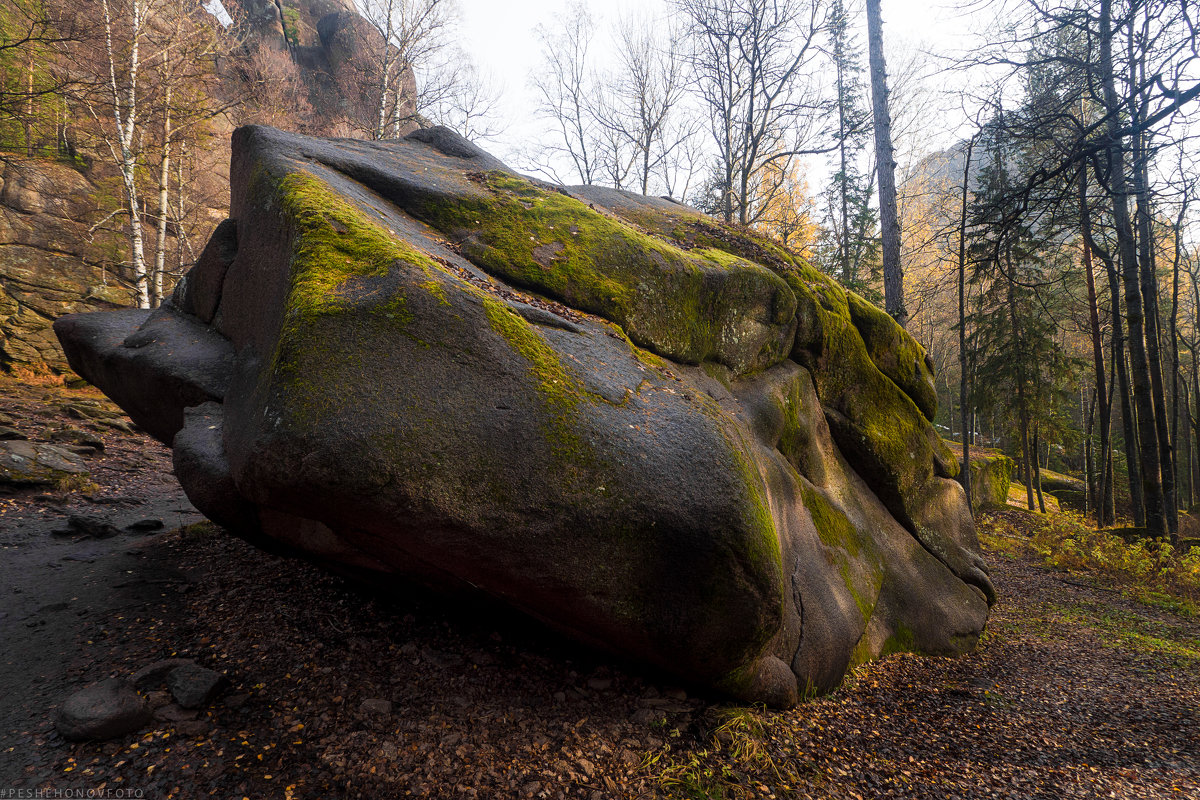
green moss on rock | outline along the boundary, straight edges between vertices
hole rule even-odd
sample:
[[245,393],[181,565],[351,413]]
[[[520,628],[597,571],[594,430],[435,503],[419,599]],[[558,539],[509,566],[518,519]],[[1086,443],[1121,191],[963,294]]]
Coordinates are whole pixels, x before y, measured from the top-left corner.
[[490,272],[621,325],[634,342],[663,356],[689,364],[715,359],[739,373],[772,365],[786,357],[795,302],[785,283],[767,268],[716,251],[693,255],[646,234],[563,193],[544,188],[502,171],[480,177],[485,192],[438,203],[431,201],[414,210],[429,223],[456,238],[465,254]]

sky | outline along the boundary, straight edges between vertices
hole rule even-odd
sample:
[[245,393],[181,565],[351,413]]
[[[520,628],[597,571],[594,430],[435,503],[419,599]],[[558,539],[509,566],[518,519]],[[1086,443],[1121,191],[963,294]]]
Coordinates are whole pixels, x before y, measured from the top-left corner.
[[[489,74],[503,90],[501,108],[507,127],[505,134],[484,145],[502,157],[509,157],[534,137],[544,134],[546,124],[535,117],[537,99],[528,87],[528,76],[539,64],[541,46],[535,33],[537,24],[552,26],[556,16],[566,13],[570,0],[459,0],[461,45],[485,74]],[[948,53],[962,48],[968,39],[971,20],[933,0],[882,0],[886,49],[898,46],[925,48]],[[643,11],[665,18],[669,8],[663,0],[586,0],[598,32],[593,47],[601,59],[611,48],[608,31],[620,16]],[[948,131],[940,146],[948,146],[956,137]],[[865,50],[865,22],[860,40]],[[945,128],[955,124],[947,119]]]

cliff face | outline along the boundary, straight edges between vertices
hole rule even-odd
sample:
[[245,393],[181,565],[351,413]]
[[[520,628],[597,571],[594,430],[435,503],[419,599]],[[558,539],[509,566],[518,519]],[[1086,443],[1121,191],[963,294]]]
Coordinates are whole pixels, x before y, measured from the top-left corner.
[[[136,300],[127,266],[129,246],[123,233],[125,218],[112,212],[120,206],[121,186],[107,153],[93,133],[82,129],[74,161],[56,161],[0,152],[0,371],[34,374],[66,375],[70,370],[49,325],[63,314],[133,305]],[[369,90],[373,83],[362,52],[378,36],[354,10],[353,0],[225,0],[227,9],[246,26],[244,52],[223,64],[219,89],[228,99],[246,98],[209,124],[211,136],[189,154],[188,199],[190,210],[181,230],[172,225],[168,231],[169,270],[178,262],[186,269],[205,240],[227,212],[229,189],[229,135],[236,125],[265,118],[277,126],[326,135],[362,136],[365,121],[375,118]],[[152,258],[155,218],[150,213],[143,219],[148,257]],[[167,274],[164,289],[169,294],[175,277]],[[154,205],[153,193],[146,192],[147,203]]]
[[133,303],[133,292],[108,268],[122,244],[110,231],[89,232],[89,227],[102,216],[97,187],[75,169],[55,163],[4,155],[0,194],[0,367],[9,372],[66,373],[68,366],[49,325],[64,313],[112,308]]

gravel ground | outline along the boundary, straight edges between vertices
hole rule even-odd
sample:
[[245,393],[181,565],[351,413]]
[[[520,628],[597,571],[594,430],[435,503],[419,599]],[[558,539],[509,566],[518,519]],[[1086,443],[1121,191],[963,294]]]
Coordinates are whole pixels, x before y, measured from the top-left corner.
[[[87,615],[45,614],[45,625],[7,627],[6,648],[37,646],[51,630],[65,644],[57,673],[40,678],[38,692],[10,691],[0,703],[0,798],[8,787],[124,790],[148,798],[388,798],[661,797],[1200,798],[1200,624],[1132,603],[1083,577],[1050,573],[1021,555],[990,553],[1001,598],[977,653],[955,660],[898,655],[858,669],[838,692],[783,713],[738,707],[676,685],[668,678],[568,643],[534,624],[490,607],[455,605],[423,593],[367,593],[310,565],[265,554],[206,524],[121,542],[123,560],[96,561],[126,584],[94,598]],[[210,707],[157,721],[139,734],[106,743],[66,744],[51,729],[53,706],[75,688],[170,656],[185,656],[228,674],[233,686]],[[140,434],[109,430],[104,461],[93,473],[98,496],[170,497],[167,451]],[[37,514],[59,519],[86,499],[23,494],[0,504],[0,524]],[[52,425],[63,393],[33,393],[16,410],[10,397],[0,411]],[[26,536],[12,550],[39,546]]]

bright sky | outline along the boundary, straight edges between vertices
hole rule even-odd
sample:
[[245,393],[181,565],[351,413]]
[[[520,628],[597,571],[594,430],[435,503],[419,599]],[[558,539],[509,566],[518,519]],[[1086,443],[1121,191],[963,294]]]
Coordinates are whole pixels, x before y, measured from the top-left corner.
[[[538,121],[534,113],[537,101],[527,85],[529,73],[540,63],[540,44],[533,29],[540,24],[552,26],[556,15],[565,13],[571,0],[459,0],[463,49],[469,53],[483,72],[491,75],[503,88],[503,111],[509,126],[504,136],[486,145],[503,158],[545,129],[543,123]],[[960,12],[949,10],[936,0],[882,0],[885,41],[889,50],[895,45],[929,48],[949,54],[966,46],[970,23]],[[598,54],[611,48],[609,32],[619,16],[643,11],[659,15],[668,13],[668,3],[660,0],[586,0],[596,24],[597,32],[593,45]],[[865,20],[859,39],[865,51]],[[942,146],[950,144],[954,137],[948,134]],[[865,68],[866,52],[861,59]]]

